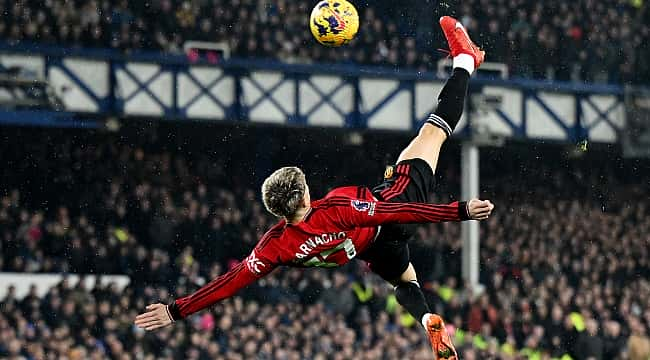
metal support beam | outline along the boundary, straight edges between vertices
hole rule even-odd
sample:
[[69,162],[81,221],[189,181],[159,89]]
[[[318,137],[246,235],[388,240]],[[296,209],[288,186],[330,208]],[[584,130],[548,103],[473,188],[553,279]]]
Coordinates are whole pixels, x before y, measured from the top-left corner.
[[[461,233],[463,242],[462,257],[462,275],[464,280],[476,289],[479,285],[479,265],[480,261],[479,254],[479,225],[477,221],[467,221],[462,223]],[[463,142],[461,153],[462,178],[461,191],[462,199],[467,200],[478,197],[479,193],[479,150],[476,144],[469,142]]]

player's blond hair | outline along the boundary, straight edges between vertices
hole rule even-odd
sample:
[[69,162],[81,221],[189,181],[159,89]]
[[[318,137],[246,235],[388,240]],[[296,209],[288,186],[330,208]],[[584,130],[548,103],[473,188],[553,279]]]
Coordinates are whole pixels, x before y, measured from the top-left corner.
[[301,205],[307,186],[305,176],[301,169],[297,167],[283,167],[272,173],[264,182],[262,186],[262,196],[263,202],[267,210],[274,215],[280,217],[290,218],[297,212]]

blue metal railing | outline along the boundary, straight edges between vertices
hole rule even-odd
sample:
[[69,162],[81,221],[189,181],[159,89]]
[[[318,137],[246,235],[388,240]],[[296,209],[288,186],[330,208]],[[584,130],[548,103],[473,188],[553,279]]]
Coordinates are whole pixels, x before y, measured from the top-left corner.
[[[203,61],[191,62],[183,55],[152,52],[134,52],[126,53],[106,49],[66,48],[37,44],[0,44],[0,54],[14,54],[40,57],[44,64],[43,72],[47,77],[53,69],[62,74],[77,93],[85,95],[86,103],[80,103],[78,97],[69,99],[68,103],[75,113],[89,113],[116,116],[152,116],[164,119],[193,119],[192,107],[200,101],[220,111],[211,120],[266,121],[255,117],[254,112],[271,110],[283,118],[280,122],[308,126],[321,109],[327,107],[333,116],[342,118],[340,126],[359,128],[369,127],[372,120],[384,116],[400,117],[405,122],[401,129],[412,129],[426,117],[416,103],[416,84],[442,81],[434,73],[373,66],[360,66],[348,64],[288,64],[269,60],[231,59],[214,64]],[[538,119],[528,119],[529,102],[542,109],[534,114],[544,114],[564,133],[564,139],[573,140],[588,137],[593,124],[587,124],[583,114],[585,109],[597,115],[597,122],[605,121],[615,129],[619,119],[612,119],[613,110],[623,102],[624,88],[618,85],[589,84],[518,79],[505,80],[477,76],[471,81],[471,92],[479,92],[487,86],[515,90],[521,94],[521,115],[519,119],[498,110],[495,114],[511,129],[510,136],[527,137],[529,123]],[[98,74],[92,81],[85,79],[73,68],[64,63],[71,59],[79,59],[98,62],[107,66],[106,74]],[[568,94],[575,99],[575,108],[570,111],[557,111],[557,106],[542,99],[541,93]],[[393,88],[383,98],[376,98],[372,91],[363,91],[361,81],[382,80],[382,86]],[[197,68],[216,69],[222,76],[205,83],[190,72]],[[341,81],[332,89],[324,89],[311,78],[323,75],[334,76]],[[179,104],[181,80],[187,86],[197,89],[195,95],[184,104]],[[263,82],[250,75],[262,72],[279,74],[280,80]],[[317,97],[315,104],[307,104],[306,95],[300,90],[307,86]],[[348,109],[332,100],[344,92],[352,108]],[[144,64],[151,69],[146,76],[133,70],[131,66]],[[614,99],[613,103],[595,104],[593,97],[601,95]],[[225,79],[233,83],[216,93],[211,89]],[[408,95],[409,103],[405,108],[395,99],[404,94]],[[105,85],[108,91],[100,95],[98,89]],[[572,113],[574,118],[566,118],[562,113]],[[97,87],[96,78],[106,83]]]

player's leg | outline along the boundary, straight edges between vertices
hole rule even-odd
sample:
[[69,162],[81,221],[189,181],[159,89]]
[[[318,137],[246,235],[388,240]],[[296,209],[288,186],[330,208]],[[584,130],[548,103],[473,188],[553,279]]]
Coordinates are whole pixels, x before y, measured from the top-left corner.
[[425,160],[435,173],[442,144],[452,133],[459,121],[463,111],[469,79],[474,70],[482,63],[485,54],[473,43],[461,23],[450,17],[444,17],[440,19],[440,24],[448,41],[453,62],[453,73],[439,95],[437,108],[430,116],[417,135],[399,156],[398,162],[405,160],[419,158]]
[[424,320],[426,314],[430,314],[430,309],[418,282],[416,273],[413,265],[409,262],[406,269],[402,274],[397,277],[389,278],[386,277],[387,273],[376,267],[370,267],[377,273],[394,287],[395,295],[398,302],[401,305],[415,318],[420,321]]
[[[449,43],[454,62],[454,72],[440,93],[438,107],[423,126],[418,134],[399,156],[398,165],[389,167],[384,176],[384,182],[373,189],[373,193],[378,199],[391,202],[426,202],[431,188],[441,146],[456,126],[462,114],[470,74],[482,62],[484,54],[473,44],[461,26],[452,18],[442,17],[441,24]],[[391,224],[382,227],[380,233],[372,246],[358,257],[369,262],[371,270],[394,285],[397,300],[409,313],[422,322],[429,336],[436,359],[456,360],[457,356],[440,316],[431,313],[418,283],[415,271],[410,263],[407,240],[415,233],[410,225]]]
[[416,273],[411,263],[409,263],[408,268],[405,270],[397,281],[391,282],[395,287],[395,293],[397,301],[413,316],[420,321],[426,330],[432,345],[432,350],[436,359],[441,359],[458,360],[457,353],[445,327],[444,322],[440,316],[431,312],[418,282]]
[[394,286],[396,298],[401,305],[413,316],[420,321],[424,315],[430,311],[423,294],[417,281],[417,276],[414,268],[409,259],[410,257],[408,245],[404,233],[405,229],[387,226],[382,228],[379,235],[372,247],[358,257],[368,262],[370,269],[376,274]]
[[434,173],[435,173],[437,166],[440,150],[447,137],[446,133],[443,130],[428,123],[425,123],[420,129],[418,134],[401,153],[397,161],[398,164],[404,160],[417,159],[422,159],[430,166]]
[[[450,340],[441,317],[431,312],[418,282],[416,273],[409,259],[410,255],[407,240],[410,236],[408,228],[387,225],[382,228],[377,238],[371,247],[359,255],[361,259],[367,261],[371,270],[394,286],[396,299],[409,313],[422,323],[430,339],[435,358],[440,359],[457,360],[456,352]],[[403,194],[398,196],[397,200],[406,196]]]
[[413,265],[409,263],[408,267],[402,274],[399,279],[396,279],[389,281],[394,287],[396,299],[413,317],[420,321],[423,319],[424,315],[430,313],[430,309],[426,301],[423,293],[418,282],[416,273]]
[[456,126],[462,115],[470,75],[468,71],[464,69],[456,67],[445,85],[439,95],[437,108],[429,117],[420,129],[418,133],[409,144],[401,153],[397,162],[417,158],[425,160],[435,173],[441,148],[443,144]]

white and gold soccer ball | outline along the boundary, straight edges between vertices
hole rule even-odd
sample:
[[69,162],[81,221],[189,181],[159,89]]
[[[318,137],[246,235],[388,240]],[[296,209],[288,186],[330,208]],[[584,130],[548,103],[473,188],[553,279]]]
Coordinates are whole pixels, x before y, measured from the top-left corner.
[[314,8],[310,17],[310,28],[313,35],[319,43],[331,47],[338,47],[347,44],[354,38],[358,31],[359,27],[359,17],[356,8],[348,0],[321,0]]

